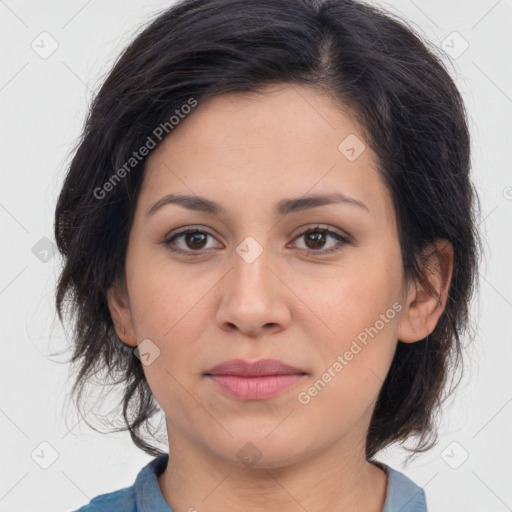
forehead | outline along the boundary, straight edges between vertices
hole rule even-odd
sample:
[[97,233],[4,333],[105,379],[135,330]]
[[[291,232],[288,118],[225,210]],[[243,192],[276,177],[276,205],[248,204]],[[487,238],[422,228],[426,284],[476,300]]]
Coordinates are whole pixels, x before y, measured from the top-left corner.
[[141,192],[142,202],[146,204],[157,200],[165,193],[197,194],[230,204],[235,208],[262,206],[267,202],[274,204],[284,197],[298,197],[310,193],[326,193],[339,192],[368,204],[374,214],[389,214],[390,196],[377,170],[376,157],[367,144],[359,127],[347,109],[340,103],[314,89],[292,85],[283,85],[264,88],[264,94],[248,93],[230,93],[210,98],[197,106],[148,158],[144,185]]
[[356,134],[361,138],[360,130],[350,114],[347,107],[316,89],[294,85],[265,86],[257,92],[237,93],[230,93],[210,98],[199,104],[189,116],[177,126],[161,147],[178,145],[188,151],[193,152],[199,148],[211,150],[217,148],[227,155],[231,153],[250,152],[253,147],[262,151],[274,149],[283,145],[281,153],[288,151],[291,146],[297,151],[303,147],[301,154],[307,152],[313,155],[315,146],[322,140],[322,150],[329,146],[332,154],[337,155],[339,144],[344,135]]

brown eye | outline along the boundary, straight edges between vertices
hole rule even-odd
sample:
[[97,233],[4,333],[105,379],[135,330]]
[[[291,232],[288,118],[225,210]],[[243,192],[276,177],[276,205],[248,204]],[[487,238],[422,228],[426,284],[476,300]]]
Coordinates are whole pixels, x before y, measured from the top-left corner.
[[208,235],[201,233],[196,232],[194,233],[189,233],[185,234],[185,239],[184,237],[185,243],[189,248],[194,249],[203,249]]
[[[352,243],[348,238],[330,229],[318,226],[303,231],[294,240],[304,239],[304,247],[298,247],[307,252],[314,253],[321,255],[335,252],[341,250],[344,246]],[[208,246],[208,238],[215,239],[208,231],[195,228],[196,229],[185,229],[177,233],[171,235],[163,242],[171,251],[191,256],[198,256],[205,253],[209,249],[213,248]],[[330,239],[336,242],[328,245]]]
[[188,254],[194,256],[194,253],[202,253],[204,249],[208,249],[211,247],[207,247],[209,237],[214,238],[209,232],[198,229],[187,229],[174,234],[166,239],[163,243],[173,252]]
[[307,247],[311,249],[320,249],[325,243],[327,237],[325,232],[315,231],[311,231],[304,234]]
[[[296,240],[303,238],[305,247],[302,247],[305,251],[318,253],[320,255],[335,252],[341,249],[346,245],[351,243],[347,238],[336,232],[329,229],[318,226],[305,230],[296,237]],[[326,250],[325,247],[329,239],[334,239],[336,243],[332,244]]]

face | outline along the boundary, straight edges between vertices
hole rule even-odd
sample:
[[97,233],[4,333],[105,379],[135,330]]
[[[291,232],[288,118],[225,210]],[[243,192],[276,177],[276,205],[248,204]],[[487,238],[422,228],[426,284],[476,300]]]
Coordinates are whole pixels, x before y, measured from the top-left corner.
[[[391,197],[376,169],[376,158],[351,116],[329,97],[306,87],[277,86],[265,89],[266,95],[228,94],[204,101],[149,157],[129,241],[126,265],[126,303],[116,298],[108,300],[115,320],[123,325],[125,342],[133,345],[145,342],[146,363],[143,368],[152,392],[166,415],[170,439],[184,442],[217,457],[240,465],[248,453],[258,466],[277,467],[302,460],[326,450],[362,451],[372,411],[393,356],[401,329],[407,329],[402,309],[408,293],[403,276],[395,213]],[[188,203],[161,200],[170,194],[192,196]],[[281,362],[257,368],[242,364],[270,359]],[[239,361],[215,372],[212,367],[234,360]],[[198,197],[218,204],[209,208]]]

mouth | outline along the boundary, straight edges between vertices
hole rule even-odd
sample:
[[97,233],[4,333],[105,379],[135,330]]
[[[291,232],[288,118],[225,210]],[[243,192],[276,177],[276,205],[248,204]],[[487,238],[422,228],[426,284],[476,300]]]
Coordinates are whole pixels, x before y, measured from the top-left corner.
[[232,397],[244,400],[262,400],[273,397],[292,386],[304,378],[308,374],[303,370],[274,359],[266,359],[250,363],[240,359],[236,359],[219,364],[206,372],[205,376],[211,380],[219,390]]

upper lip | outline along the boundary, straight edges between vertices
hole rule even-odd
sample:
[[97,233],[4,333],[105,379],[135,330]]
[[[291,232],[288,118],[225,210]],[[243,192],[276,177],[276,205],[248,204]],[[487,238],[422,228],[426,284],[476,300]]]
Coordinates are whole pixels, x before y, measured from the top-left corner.
[[275,359],[264,359],[253,362],[249,362],[242,359],[236,359],[234,360],[226,361],[215,366],[206,372],[206,375],[228,375],[252,377],[275,375],[306,374],[304,371]]

